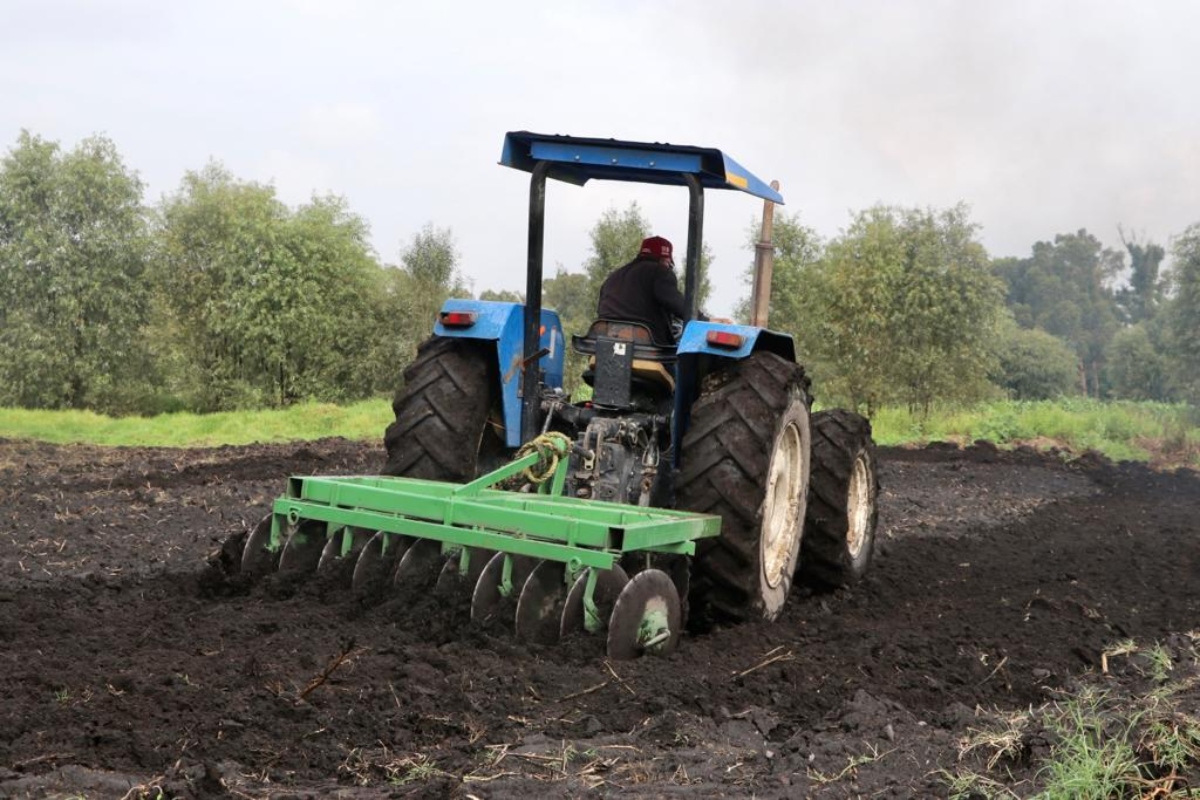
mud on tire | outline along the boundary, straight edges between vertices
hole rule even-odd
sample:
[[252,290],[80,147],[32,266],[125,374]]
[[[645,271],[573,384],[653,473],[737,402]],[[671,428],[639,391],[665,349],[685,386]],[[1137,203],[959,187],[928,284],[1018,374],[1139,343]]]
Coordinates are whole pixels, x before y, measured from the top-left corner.
[[760,352],[705,377],[699,398],[692,407],[690,425],[682,444],[682,467],[676,479],[677,507],[687,510],[718,515],[723,519],[720,537],[698,540],[694,562],[691,605],[734,619],[772,619],[780,613],[789,592],[799,552],[808,488],[810,435],[808,381],[801,366],[771,353]]
[[432,336],[419,346],[417,358],[404,372],[404,386],[392,402],[396,420],[385,431],[387,458],[383,473],[389,475],[458,482],[467,481],[499,463],[505,455],[503,434],[495,422],[501,418],[498,400],[499,386],[498,369],[490,343]]
[[812,470],[800,565],[800,575],[807,583],[826,588],[852,584],[861,578],[869,567],[874,550],[878,513],[877,502],[879,487],[870,422],[858,414],[840,409],[817,412],[812,418]]

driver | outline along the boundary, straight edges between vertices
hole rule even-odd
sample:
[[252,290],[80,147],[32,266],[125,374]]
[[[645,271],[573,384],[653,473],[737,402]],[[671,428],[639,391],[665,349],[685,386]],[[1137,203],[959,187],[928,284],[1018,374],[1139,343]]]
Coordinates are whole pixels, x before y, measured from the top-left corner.
[[[603,283],[599,293],[598,316],[602,318],[644,323],[649,327],[654,343],[668,347],[677,341],[683,325],[673,325],[674,320],[686,320],[687,314],[685,299],[679,289],[674,269],[672,242],[660,236],[653,236],[643,240],[638,255],[634,260],[612,272]],[[697,319],[708,320],[706,315],[700,312]]]

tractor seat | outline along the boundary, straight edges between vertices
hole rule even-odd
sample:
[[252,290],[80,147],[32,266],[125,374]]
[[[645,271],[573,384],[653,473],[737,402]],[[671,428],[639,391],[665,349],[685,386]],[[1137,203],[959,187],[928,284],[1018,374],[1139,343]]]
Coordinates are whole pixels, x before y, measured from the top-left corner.
[[[675,382],[672,368],[676,360],[676,347],[654,343],[648,326],[642,323],[607,319],[598,319],[591,324],[586,335],[572,335],[572,346],[575,351],[590,356],[588,366],[582,376],[584,382],[596,388],[598,397],[608,396],[607,379],[602,381],[603,386],[597,386],[597,374],[618,375],[623,371],[626,376],[625,381],[670,392],[674,391]],[[619,361],[627,362],[625,367],[615,366],[615,374],[609,366]],[[628,388],[623,392],[618,390],[617,397],[627,397]],[[623,405],[622,400],[615,400],[613,405]],[[604,363],[598,368],[598,359]]]
[[575,351],[587,355],[594,355],[598,338],[614,339],[634,343],[634,359],[673,364],[676,359],[676,349],[674,344],[654,343],[649,327],[643,323],[602,318],[594,321],[584,336],[572,335],[572,346]]

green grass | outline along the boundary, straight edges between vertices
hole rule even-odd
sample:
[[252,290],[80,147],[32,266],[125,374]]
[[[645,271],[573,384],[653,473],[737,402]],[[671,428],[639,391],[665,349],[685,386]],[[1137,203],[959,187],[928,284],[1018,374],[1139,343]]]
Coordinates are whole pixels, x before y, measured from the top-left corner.
[[1032,402],[998,401],[964,408],[954,407],[936,408],[926,418],[899,407],[883,409],[872,421],[876,442],[886,445],[922,444],[934,441],[970,442],[983,439],[1005,446],[1021,443],[1064,446],[1074,451],[1095,450],[1114,460],[1159,460],[1171,463],[1200,465],[1200,415],[1192,406],[1155,403],[1107,402],[1083,399]]
[[[1094,449],[1115,460],[1155,460],[1163,464],[1200,466],[1200,412],[1188,406],[1151,403],[1103,402],[1079,399],[1029,402],[1001,401],[969,407],[936,408],[927,418],[900,408],[882,409],[872,421],[876,441],[884,445],[924,444],[933,441],[971,442],[983,438],[1004,446],[1027,442],[1045,446],[1053,444],[1079,452]],[[113,418],[85,411],[40,411],[0,408],[0,438],[31,439],[57,443],[84,443],[112,446],[162,446],[179,447],[305,440],[336,436],[357,440],[379,440],[393,417],[388,401],[377,399],[346,406],[307,404],[280,410],[207,414],[176,413],[150,417]]]
[[[1085,675],[1058,701],[1011,712],[981,712],[988,724],[971,730],[960,741],[958,768],[942,772],[952,800],[1029,797],[1039,800],[1108,800],[1112,798],[1197,796],[1180,792],[1200,764],[1200,720],[1194,711],[1200,675],[1196,668],[1198,631],[1182,635],[1191,642],[1172,651],[1162,644],[1139,645],[1128,639],[1105,650],[1105,674]],[[1044,748],[1035,755],[1028,743],[1041,741]]]
[[385,428],[394,418],[387,400],[377,399],[346,406],[326,404],[304,404],[281,410],[218,413],[210,414],[175,413],[149,417],[114,418],[85,411],[44,411],[0,408],[0,438],[31,439],[55,443],[85,443],[109,446],[148,446],[191,447],[306,440],[337,436],[357,440],[381,440]]

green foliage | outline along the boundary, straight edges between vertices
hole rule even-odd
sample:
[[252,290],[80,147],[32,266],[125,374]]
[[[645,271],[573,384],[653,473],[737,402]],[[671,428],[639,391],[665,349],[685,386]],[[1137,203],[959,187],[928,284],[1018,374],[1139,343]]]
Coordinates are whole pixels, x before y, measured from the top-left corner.
[[337,400],[363,397],[373,388],[362,384],[361,354],[368,350],[378,327],[373,322],[373,295],[379,284],[378,269],[367,244],[368,226],[337,197],[317,198],[293,212],[275,198],[274,187],[237,180],[217,164],[186,174],[178,193],[164,200],[159,215],[156,272],[158,306],[155,327],[165,355],[173,359],[169,381],[191,408],[204,411],[288,404],[303,399]]
[[[804,313],[803,302],[810,289],[805,283],[823,252],[823,243],[815,230],[802,224],[798,213],[793,216],[778,210],[774,218],[772,237],[774,252],[771,290],[768,313],[770,329],[790,333],[797,338],[800,349],[804,350],[804,337],[818,333],[815,326],[806,327],[807,318]],[[747,240],[752,250],[760,237],[761,222],[757,222],[747,231]],[[735,312],[737,319],[748,322],[751,311],[747,297]],[[752,262],[745,272],[745,284],[752,292],[755,266]]]
[[418,340],[432,333],[437,314],[446,299],[452,296],[464,297],[470,294],[458,268],[458,254],[455,247],[452,232],[448,229],[438,229],[428,222],[411,240],[401,254],[402,271],[408,279],[402,295],[406,301],[405,313],[409,314],[418,327]]
[[480,293],[479,299],[485,301],[510,302],[524,304],[524,294],[510,290],[496,290],[486,289]]
[[771,299],[787,296],[793,304],[783,319],[796,326],[801,356],[812,365],[819,382],[818,393],[830,393],[851,407],[873,409],[892,402],[925,409],[937,399],[973,400],[988,393],[987,377],[994,359],[990,345],[1001,307],[1001,288],[987,270],[987,258],[963,205],[942,211],[876,207],[857,215],[846,233],[830,242],[819,260],[803,262],[814,246],[807,234],[800,237],[801,262],[794,270],[785,266]]
[[1109,394],[1112,398],[1130,400],[1171,400],[1174,393],[1171,369],[1167,355],[1153,340],[1149,323],[1142,322],[1117,332],[1107,347],[1106,354],[1105,376]]
[[1130,257],[1129,285],[1116,291],[1115,298],[1124,320],[1132,325],[1154,319],[1164,298],[1166,283],[1159,271],[1165,255],[1165,248],[1151,242],[1139,242],[1136,236],[1132,235],[1127,239],[1121,230],[1122,241]]
[[428,223],[414,235],[401,251],[401,267],[383,266],[376,276],[379,288],[371,297],[372,311],[368,318],[369,340],[364,346],[364,367],[368,372],[361,383],[367,393],[393,394],[401,387],[403,367],[411,361],[420,342],[432,335],[438,312],[449,297],[470,297],[470,292],[458,266],[459,258],[450,229],[439,229]]
[[142,186],[136,175],[125,166],[111,141],[100,136],[87,139],[69,151],[24,131],[0,165],[0,403],[40,408],[100,408],[117,411],[129,410],[149,369],[143,331],[148,311],[148,287],[145,280],[147,237],[142,205]]
[[1100,380],[1105,348],[1118,329],[1118,308],[1110,283],[1122,269],[1123,257],[1119,252],[1104,248],[1099,241],[1084,229],[1076,233],[1056,235],[1054,242],[1038,242],[1033,247],[1031,257],[1026,259],[1005,259],[994,262],[993,269],[1007,284],[1007,302],[1018,323],[1027,328],[1037,327],[1071,343],[1084,370],[1087,394],[1100,397],[1101,387]]
[[[1170,648],[1158,644],[1143,648],[1130,640],[1111,645],[1104,653],[1107,665],[1102,681],[1096,675],[1075,680],[1059,701],[1015,712],[980,712],[985,724],[971,729],[960,742],[958,769],[943,772],[952,797],[1033,797],[1043,800],[1065,800],[1137,797],[1181,797],[1188,793],[1186,776],[1200,766],[1200,723],[1194,712],[1196,647]],[[1178,668],[1189,674],[1172,683],[1168,681]],[[1030,739],[1042,741],[1047,747],[1029,750]],[[985,775],[971,768],[981,765]]]
[[1011,397],[1018,400],[1052,399],[1078,390],[1078,365],[1073,349],[1062,340],[1040,329],[1022,329],[1009,319],[999,326],[995,347],[998,368],[991,379]]
[[1174,293],[1167,310],[1167,327],[1170,339],[1170,349],[1180,366],[1179,380],[1188,396],[1194,402],[1200,402],[1200,320],[1200,223],[1191,225],[1174,243],[1173,250],[1174,261],[1172,279]]
[[[543,281],[543,306],[558,311],[568,343],[571,335],[584,333],[594,318],[596,311],[596,298],[589,294],[589,280],[587,274],[564,271],[561,267],[555,276]],[[581,384],[580,376],[584,368],[584,359],[568,345],[564,367],[564,389],[569,393],[575,392]]]

